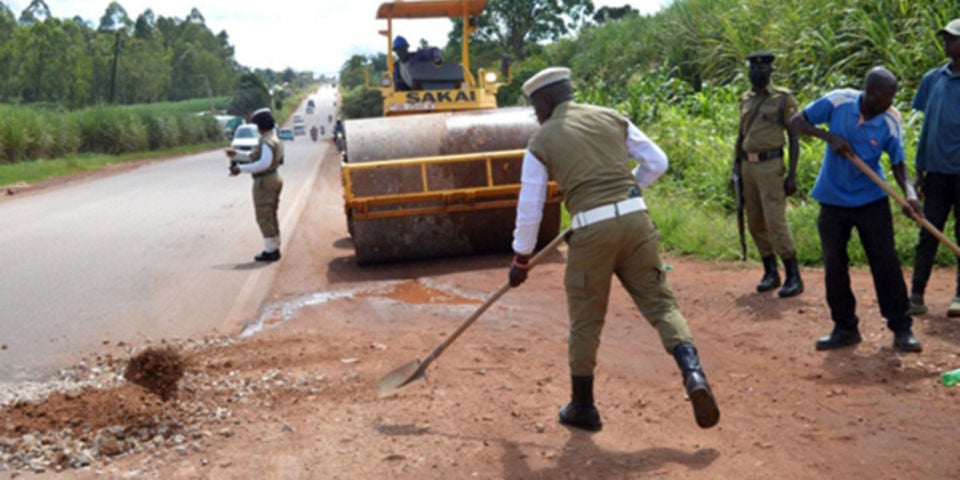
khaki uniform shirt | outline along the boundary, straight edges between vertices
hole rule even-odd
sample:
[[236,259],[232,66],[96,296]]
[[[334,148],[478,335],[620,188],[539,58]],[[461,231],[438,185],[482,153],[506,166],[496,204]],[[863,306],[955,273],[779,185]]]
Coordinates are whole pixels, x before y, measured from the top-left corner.
[[630,189],[637,184],[632,172],[626,145],[628,122],[622,115],[611,109],[568,101],[557,106],[549,118],[529,141],[528,148],[544,165],[557,182],[569,212],[574,214],[596,207],[628,199]]
[[784,131],[791,116],[797,112],[797,103],[790,90],[769,84],[763,90],[756,92],[752,89],[741,96],[740,105],[740,126],[743,137],[742,146],[742,152],[759,153],[778,149],[783,147],[785,143]]

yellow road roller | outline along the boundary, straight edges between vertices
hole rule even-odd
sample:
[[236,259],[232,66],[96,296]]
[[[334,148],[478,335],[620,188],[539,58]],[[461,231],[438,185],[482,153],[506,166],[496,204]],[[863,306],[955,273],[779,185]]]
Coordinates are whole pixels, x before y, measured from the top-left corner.
[[[379,32],[386,37],[388,70],[375,86],[367,79],[367,88],[379,90],[383,100],[384,117],[347,120],[341,167],[347,221],[358,263],[365,264],[511,251],[511,246],[524,148],[538,126],[533,110],[527,107],[497,108],[496,90],[510,81],[508,61],[497,72],[478,69],[476,77],[470,69],[469,42],[476,20],[486,6],[487,0],[399,1],[381,3],[376,18],[386,20],[386,29]],[[436,48],[428,61],[405,61],[403,78],[395,78],[393,22],[397,19],[423,19],[428,18],[460,18],[464,21],[462,63],[442,61]],[[550,182],[539,238],[540,246],[547,244],[559,231],[561,198],[556,183]]]

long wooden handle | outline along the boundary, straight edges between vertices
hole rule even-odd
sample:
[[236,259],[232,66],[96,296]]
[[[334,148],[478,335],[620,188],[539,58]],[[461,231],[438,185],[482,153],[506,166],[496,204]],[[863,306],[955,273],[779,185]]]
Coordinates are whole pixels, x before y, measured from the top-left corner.
[[912,206],[881,178],[856,154],[851,154],[848,158],[853,163],[891,197],[895,199],[899,204],[910,209],[912,219],[951,250],[955,255],[960,256],[960,248],[950,240],[924,217],[913,213]]
[[[418,371],[422,371],[426,369],[427,365],[433,361],[488,309],[491,306],[511,288],[509,281],[507,281],[499,288],[468,318],[443,342],[434,349],[423,361]],[[548,254],[554,251],[559,245],[567,234],[571,231],[572,227],[568,227],[537,253],[528,263],[528,268],[531,269],[539,263]]]

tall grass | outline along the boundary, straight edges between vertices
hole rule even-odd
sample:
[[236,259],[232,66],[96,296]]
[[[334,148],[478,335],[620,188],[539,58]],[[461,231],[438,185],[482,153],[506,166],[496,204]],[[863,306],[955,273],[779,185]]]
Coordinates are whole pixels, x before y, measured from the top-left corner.
[[42,159],[50,159],[80,153],[101,153],[116,154],[164,149],[216,140],[223,136],[219,125],[210,115],[198,116],[194,112],[209,108],[208,100],[193,100],[184,102],[166,103],[130,107],[122,106],[117,107],[101,106],[63,113],[52,107],[36,108],[21,106],[0,105],[0,118],[5,119],[0,125],[0,165]]

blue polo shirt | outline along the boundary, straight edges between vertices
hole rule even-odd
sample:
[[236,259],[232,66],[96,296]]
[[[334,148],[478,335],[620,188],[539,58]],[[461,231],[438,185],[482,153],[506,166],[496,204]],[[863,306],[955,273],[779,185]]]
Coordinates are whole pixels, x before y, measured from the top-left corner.
[[[808,121],[814,125],[829,124],[829,131],[847,139],[856,154],[881,178],[886,178],[879,160],[883,152],[887,153],[893,166],[904,162],[905,155],[901,140],[902,127],[899,113],[894,108],[863,122],[859,106],[863,92],[851,89],[844,89],[831,92],[806,106],[804,112]],[[819,173],[811,193],[812,197],[821,203],[841,207],[859,207],[886,197],[886,193],[851,161],[838,155],[827,145]]]
[[952,76],[948,63],[943,66],[931,70],[924,75],[913,101],[913,108],[924,112],[924,121],[918,146],[915,166],[917,170],[946,174],[960,174],[960,75]]

